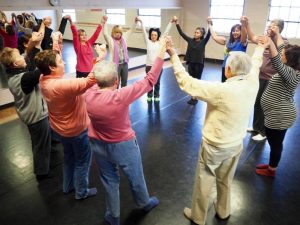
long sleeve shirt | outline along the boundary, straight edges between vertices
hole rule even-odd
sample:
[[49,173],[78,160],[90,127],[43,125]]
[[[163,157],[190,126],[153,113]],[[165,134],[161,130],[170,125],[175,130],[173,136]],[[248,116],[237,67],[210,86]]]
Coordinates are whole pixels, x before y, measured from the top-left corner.
[[161,58],[157,58],[153,66],[144,79],[133,84],[116,90],[102,89],[95,85],[86,92],[86,99],[87,109],[91,122],[88,129],[88,134],[90,138],[98,139],[105,142],[111,143],[115,143],[129,140],[135,137],[135,133],[131,126],[129,111],[130,104],[138,98],[151,90],[157,81],[162,69],[163,61]]
[[62,79],[63,75],[42,75],[40,78],[40,86],[43,96],[47,103],[49,112],[49,119],[50,125],[54,131],[65,137],[74,137],[78,135],[86,129],[89,123],[89,119],[87,113],[83,95],[87,89],[94,85],[96,81],[92,73],[91,73],[85,78]]
[[[108,26],[106,22],[103,26],[103,30],[104,38],[107,44],[108,44],[109,52],[109,61],[113,62],[114,56],[114,43],[113,39],[109,33],[108,30]],[[122,34],[122,36],[124,39],[127,46],[127,42],[130,36],[133,32],[135,28],[136,25],[137,24],[133,23],[132,27],[127,31]]]
[[15,24],[14,20],[12,20],[12,24],[11,24],[14,28],[15,29],[15,33],[14,35],[10,35],[4,30],[0,29],[0,34],[3,38],[4,47],[17,48],[18,48],[18,34]]
[[[265,126],[271,129],[285,130],[292,126],[296,119],[297,115],[294,99],[295,90],[300,81],[300,72],[282,63],[280,55],[279,54],[270,59],[273,67],[277,73],[271,78],[267,87],[262,96],[261,101],[262,108],[264,112],[265,120]],[[281,51],[285,46],[281,45],[278,50]]]
[[216,147],[223,148],[233,147],[241,144],[245,135],[250,114],[253,108],[259,85],[259,78],[258,80],[259,68],[262,62],[263,47],[257,46],[252,57],[252,67],[248,75],[238,75],[228,79],[225,83],[210,82],[196,79],[190,76],[182,65],[177,55],[171,56],[171,61],[173,65],[174,73],[180,88],[190,95],[207,103],[207,109],[202,134],[203,139],[208,143]]
[[188,63],[197,63],[204,64],[205,54],[205,47],[211,35],[210,30],[208,30],[208,32],[204,39],[198,41],[193,38],[187,36],[182,30],[179,24],[176,24],[177,29],[179,33],[188,44],[187,50],[186,52],[185,59],[187,62]]
[[[148,66],[152,66],[157,55],[159,51],[160,46],[159,41],[154,41],[156,42],[151,41],[148,37],[149,37],[143,24],[142,22],[142,27],[144,39],[146,44],[147,51],[146,64]],[[172,24],[173,23],[169,22],[164,32],[161,36],[160,38],[164,38],[169,32],[171,28]]]
[[39,78],[41,74],[39,70],[30,71],[26,68],[19,69],[15,68],[11,68],[7,70],[8,86],[10,90],[14,97],[14,101],[17,113],[20,118],[24,123],[28,125],[33,124],[40,121],[48,116],[48,112],[46,103],[42,97],[38,83],[39,83]]
[[94,33],[90,38],[85,44],[80,43],[77,29],[75,25],[74,24],[70,26],[72,31],[73,37],[73,42],[75,53],[76,51],[77,59],[76,70],[80,72],[89,72],[92,70],[93,66],[93,57],[94,59],[93,45],[96,41],[102,29],[102,25],[98,25]]

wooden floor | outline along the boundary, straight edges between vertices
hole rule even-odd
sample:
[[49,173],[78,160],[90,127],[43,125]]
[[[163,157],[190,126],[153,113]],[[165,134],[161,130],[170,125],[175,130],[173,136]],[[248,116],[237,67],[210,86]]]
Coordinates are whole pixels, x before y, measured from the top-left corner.
[[[122,174],[120,190],[121,200],[121,221],[123,225],[188,225],[192,224],[182,215],[183,207],[191,205],[191,197],[202,127],[206,108],[205,103],[199,102],[195,107],[186,103],[189,97],[178,88],[171,68],[165,68],[161,80],[161,103],[147,103],[145,95],[132,104],[130,112],[133,128],[136,132],[141,151],[145,176],[150,193],[160,198],[161,204],[151,212],[145,215],[135,207],[127,182]],[[90,176],[90,186],[97,187],[98,193],[95,197],[77,202],[72,195],[62,195],[62,149],[53,153],[51,171],[56,177],[41,182],[37,182],[32,172],[32,159],[30,138],[26,127],[18,118],[0,125],[0,225],[104,225],[103,216],[105,209],[104,191],[94,162],[91,167]],[[227,222],[221,222],[215,219],[213,206],[209,211],[207,225],[225,224],[230,225],[294,225],[299,224],[300,196],[300,165],[300,120],[299,115],[296,122],[288,131],[284,143],[284,149],[281,161],[275,179],[255,175],[255,165],[262,162],[267,163],[269,155],[269,146],[267,142],[253,142],[249,133],[244,140],[244,145],[232,188],[232,209],[231,216]],[[204,80],[219,81],[221,76],[221,64],[206,63],[203,76]],[[299,112],[300,98],[300,90],[298,87],[295,98]],[[140,77],[145,73],[142,69]],[[138,79],[134,78],[130,83]]]

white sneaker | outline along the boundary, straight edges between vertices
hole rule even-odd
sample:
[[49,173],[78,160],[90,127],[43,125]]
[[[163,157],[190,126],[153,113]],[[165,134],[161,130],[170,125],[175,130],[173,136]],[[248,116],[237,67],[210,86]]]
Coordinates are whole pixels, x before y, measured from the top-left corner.
[[248,127],[247,130],[247,132],[254,132],[255,130],[254,131],[253,127]]
[[257,141],[262,141],[266,139],[266,136],[262,136],[261,134],[258,134],[254,136],[253,135],[252,140]]

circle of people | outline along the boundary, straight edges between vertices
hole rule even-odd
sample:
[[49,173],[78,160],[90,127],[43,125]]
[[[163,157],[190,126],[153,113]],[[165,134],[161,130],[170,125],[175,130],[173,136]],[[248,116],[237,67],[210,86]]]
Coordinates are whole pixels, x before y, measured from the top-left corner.
[[[64,147],[63,178],[63,193],[75,193],[75,199],[85,199],[96,195],[98,189],[89,187],[89,170],[93,151],[104,189],[107,206],[104,215],[105,221],[112,225],[120,225],[119,172],[121,168],[129,181],[136,205],[146,213],[160,204],[157,197],[149,195],[144,177],[140,152],[135,133],[131,126],[129,114],[129,105],[147,92],[147,102],[159,101],[160,79],[163,69],[165,51],[169,54],[175,77],[180,88],[191,97],[187,104],[196,105],[199,99],[207,103],[206,117],[202,131],[202,137],[191,208],[185,207],[183,211],[186,218],[198,224],[205,224],[209,203],[209,193],[215,183],[217,187],[217,198],[214,203],[217,219],[227,220],[230,215],[230,189],[234,174],[243,146],[243,139],[247,130],[256,134],[251,138],[255,141],[268,140],[270,147],[270,158],[268,163],[257,165],[255,171],[258,175],[274,177],[281,157],[283,142],[286,132],[296,120],[296,110],[293,98],[297,86],[300,80],[300,48],[296,45],[291,45],[281,35],[285,22],[280,19],[270,21],[265,34],[260,36],[252,32],[249,20],[246,16],[242,16],[239,24],[232,26],[228,40],[214,31],[212,18],[207,18],[207,35],[205,27],[197,27],[194,32],[194,36],[190,37],[183,32],[176,16],[172,18],[162,35],[159,28],[151,28],[147,34],[142,20],[137,17],[128,32],[123,32],[121,26],[115,25],[108,34],[107,17],[103,16],[93,35],[89,39],[83,29],[77,29],[70,16],[63,16],[58,32],[53,32],[50,27],[52,18],[37,19],[33,14],[12,15],[12,21],[8,22],[4,13],[1,11],[2,19],[0,33],[3,40],[0,59],[6,73],[9,88],[14,97],[16,110],[21,120],[27,125],[32,141],[34,172],[38,180],[48,179],[49,175],[49,165],[51,146],[51,135],[58,139]],[[147,49],[146,68],[146,76],[141,80],[127,86],[129,57],[126,43],[138,22],[141,26]],[[210,82],[201,80],[205,56],[205,47],[211,36],[216,43],[225,46],[225,55],[222,67],[222,82]],[[71,27],[74,48],[77,56],[76,78],[65,79],[62,52],[63,35],[68,21]],[[174,23],[180,35],[187,43],[187,50],[185,56],[188,72],[187,73],[174,49],[171,37],[167,35]],[[102,29],[109,49],[109,60],[104,60],[106,55],[106,45],[95,45],[96,57],[94,57],[93,47]],[[246,53],[248,40],[257,45],[251,59]],[[253,128],[247,129],[248,121],[254,105]]]

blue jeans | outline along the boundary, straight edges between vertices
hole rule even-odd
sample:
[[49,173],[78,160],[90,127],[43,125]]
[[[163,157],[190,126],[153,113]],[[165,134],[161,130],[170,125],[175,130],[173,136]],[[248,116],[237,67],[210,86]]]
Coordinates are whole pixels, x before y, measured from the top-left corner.
[[94,139],[90,139],[91,148],[95,157],[100,175],[100,178],[105,189],[106,200],[107,210],[113,217],[119,217],[120,215],[119,183],[120,183],[119,167],[121,168],[128,179],[130,184],[130,188],[134,198],[135,202],[138,207],[143,207],[149,203],[149,196],[146,184],[144,177],[141,158],[140,151],[136,138],[130,139],[132,140],[116,143],[105,143],[99,140]]
[[78,199],[87,197],[88,193],[89,174],[89,170],[91,162],[91,151],[87,134],[87,129],[77,136],[71,137],[65,137],[58,134],[54,132],[63,145],[64,147],[64,154],[63,177],[63,192],[68,193],[74,189],[75,189],[75,198]]

